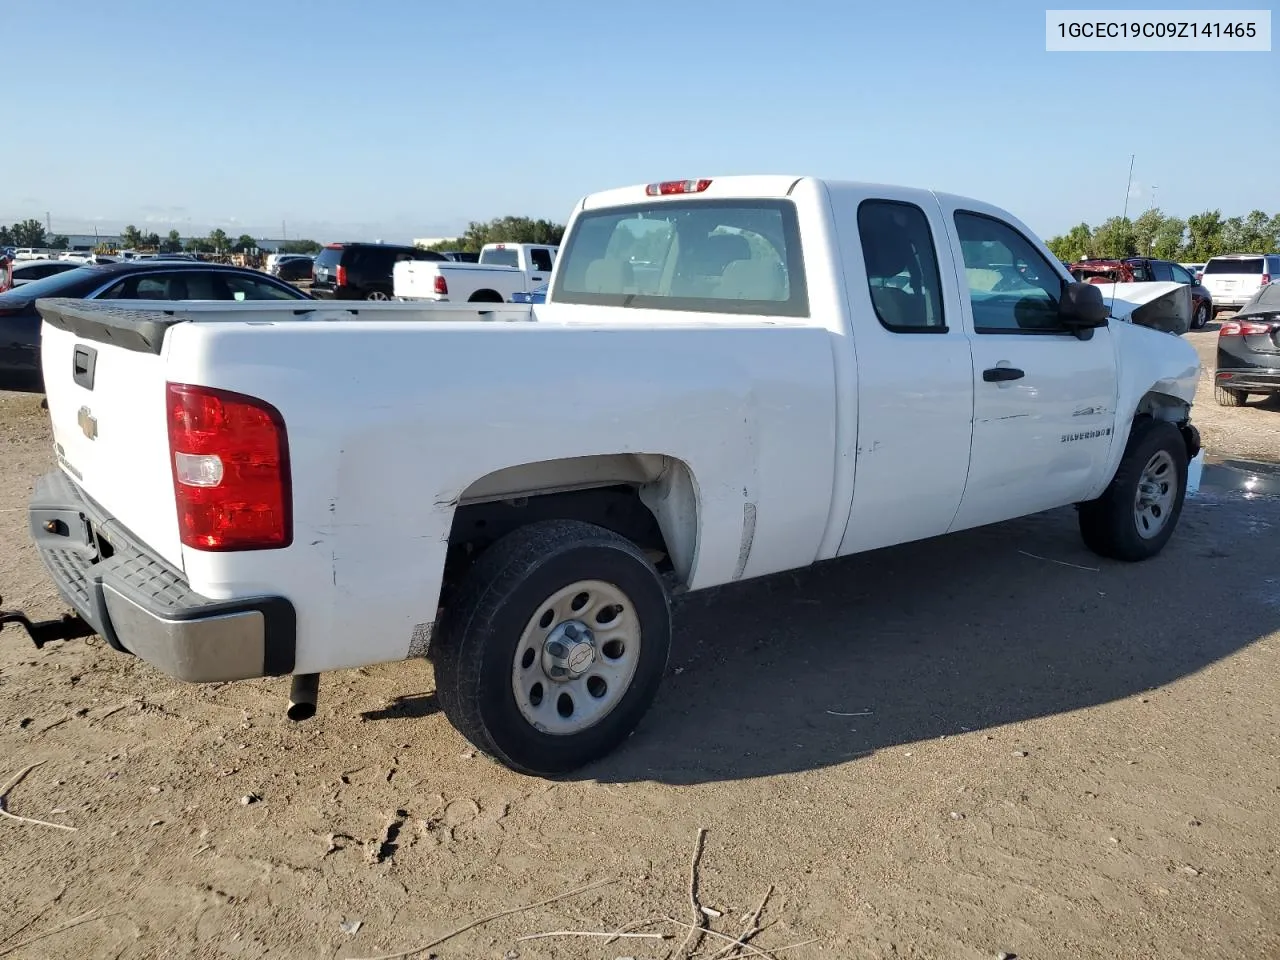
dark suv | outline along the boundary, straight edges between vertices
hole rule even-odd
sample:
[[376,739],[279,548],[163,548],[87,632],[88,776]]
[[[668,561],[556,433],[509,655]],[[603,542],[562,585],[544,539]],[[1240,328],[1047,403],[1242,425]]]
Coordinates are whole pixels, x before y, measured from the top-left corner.
[[310,292],[316,297],[330,299],[359,300],[390,300],[393,295],[393,272],[395,263],[401,260],[426,260],[441,261],[445,259],[443,255],[413,246],[369,243],[335,243],[325,246],[315,258]]
[[1145,257],[1131,257],[1122,259],[1088,259],[1069,265],[1069,271],[1077,281],[1105,284],[1117,283],[1165,281],[1191,285],[1192,309],[1191,329],[1201,329],[1213,316],[1213,299],[1207,288],[1184,267],[1171,261]]

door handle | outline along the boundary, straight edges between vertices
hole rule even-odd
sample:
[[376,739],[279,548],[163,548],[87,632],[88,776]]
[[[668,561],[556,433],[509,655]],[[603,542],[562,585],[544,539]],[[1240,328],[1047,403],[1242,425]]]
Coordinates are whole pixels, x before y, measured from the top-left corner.
[[539,276],[532,276],[530,279],[535,282],[539,282],[543,280],[543,277]]
[[983,370],[983,380],[986,382],[1000,382],[1011,381],[1023,378],[1025,374],[1023,370],[1010,367],[994,367]]

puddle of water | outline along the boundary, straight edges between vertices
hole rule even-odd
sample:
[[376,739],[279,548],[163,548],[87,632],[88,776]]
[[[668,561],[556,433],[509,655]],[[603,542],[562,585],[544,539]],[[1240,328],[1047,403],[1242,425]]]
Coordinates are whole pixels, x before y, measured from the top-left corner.
[[1239,493],[1249,497],[1280,497],[1280,464],[1269,462],[1215,457],[1204,461],[1200,479],[1200,490],[1206,492]]

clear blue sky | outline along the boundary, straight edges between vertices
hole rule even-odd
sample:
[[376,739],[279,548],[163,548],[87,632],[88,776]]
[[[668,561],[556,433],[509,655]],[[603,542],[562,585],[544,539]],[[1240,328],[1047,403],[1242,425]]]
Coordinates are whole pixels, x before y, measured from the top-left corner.
[[665,178],[773,172],[904,183],[972,195],[1006,206],[1046,237],[1084,219],[1096,224],[1123,205],[1130,153],[1138,154],[1131,211],[1146,209],[1154,184],[1160,208],[1181,216],[1218,206],[1226,216],[1280,208],[1280,53],[1045,53],[1043,4],[1029,3],[656,0],[643,3],[396,0],[163,0],[10,2],[0,5],[1,75],[11,96],[0,131],[0,222],[51,212],[56,232],[78,232],[93,223],[205,232],[212,225],[274,238],[286,218],[290,236],[402,239],[447,234],[473,220],[514,213],[563,221],[580,195],[604,188]]

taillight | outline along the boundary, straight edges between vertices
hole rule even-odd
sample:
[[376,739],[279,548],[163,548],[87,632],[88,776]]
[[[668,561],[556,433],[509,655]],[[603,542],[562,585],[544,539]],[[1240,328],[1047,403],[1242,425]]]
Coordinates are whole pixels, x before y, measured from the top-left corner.
[[170,453],[181,541],[185,546],[208,551],[240,551],[288,547],[292,541],[291,490],[287,435],[282,416],[273,406],[251,396],[200,386],[168,383],[166,400]]
[[448,295],[448,288],[447,281],[444,275],[438,275],[434,279],[434,291],[436,295]]
[[341,287],[347,285],[347,275],[346,268],[342,265],[337,265],[335,273],[335,285]]
[[1267,323],[1244,321],[1229,320],[1222,323],[1219,329],[1219,337],[1236,336],[1265,335],[1271,332],[1271,325]]
[[652,196],[697,193],[704,192],[713,182],[709,179],[670,181],[649,184],[646,188],[646,194]]

